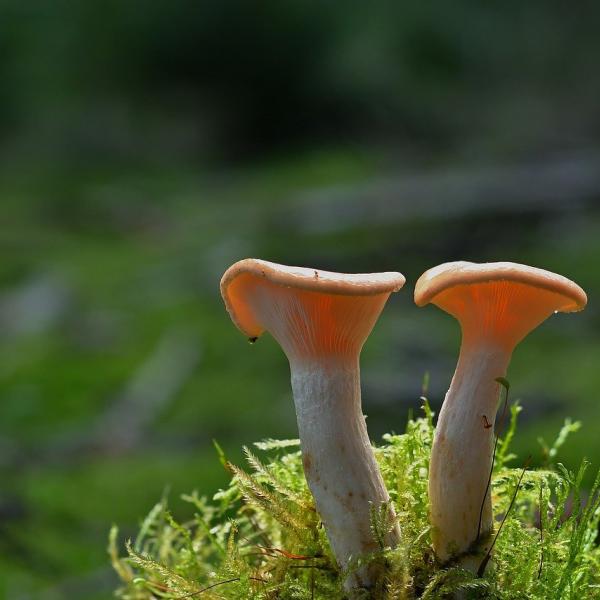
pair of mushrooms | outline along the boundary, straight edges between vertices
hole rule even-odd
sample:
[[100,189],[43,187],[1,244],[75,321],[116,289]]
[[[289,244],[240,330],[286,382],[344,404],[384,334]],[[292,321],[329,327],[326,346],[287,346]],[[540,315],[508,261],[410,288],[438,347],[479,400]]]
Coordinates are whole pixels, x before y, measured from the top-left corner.
[[[406,281],[401,273],[345,274],[280,265],[252,258],[237,262],[222,276],[221,291],[227,309],[235,325],[252,340],[268,330],[288,356],[305,476],[340,568],[348,568],[354,559],[377,550],[370,528],[371,507],[387,506],[394,511],[374,456],[361,407],[359,353],[391,293],[400,290]],[[585,291],[565,277],[540,269],[508,262],[481,264],[454,261],[430,269],[418,279],[414,293],[417,306],[433,303],[456,318],[462,327],[462,342],[457,367],[439,416],[432,448],[429,475],[430,518],[434,551],[441,563],[467,556],[488,537],[494,527],[489,487],[499,389],[497,378],[504,376],[514,348],[527,334],[555,312],[571,312],[583,309],[587,301]],[[377,575],[375,566],[355,569],[346,582],[347,589],[370,586]],[[386,544],[394,548],[401,534],[397,526],[387,535]]]

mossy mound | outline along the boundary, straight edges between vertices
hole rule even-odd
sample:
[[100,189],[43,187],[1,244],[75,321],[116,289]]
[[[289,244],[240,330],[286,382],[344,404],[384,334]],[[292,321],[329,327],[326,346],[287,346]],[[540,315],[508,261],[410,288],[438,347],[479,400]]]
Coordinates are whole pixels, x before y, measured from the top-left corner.
[[[512,406],[510,426],[498,446],[491,489],[495,513],[504,517],[496,525],[493,565],[481,578],[456,566],[437,564],[431,552],[427,494],[428,464],[434,429],[431,410],[425,402],[423,418],[410,419],[403,435],[384,435],[384,444],[375,449],[382,473],[395,506],[402,533],[402,545],[392,550],[381,545],[379,553],[363,559],[382,561],[386,567],[384,576],[375,589],[358,593],[366,598],[399,599],[456,597],[456,591],[463,598],[540,599],[600,598],[600,552],[598,533],[600,514],[599,478],[589,492],[582,493],[581,482],[588,463],[584,461],[578,472],[570,472],[559,463],[533,470],[508,466],[517,458],[508,451],[515,429],[519,406]],[[233,474],[229,487],[216,493],[211,502],[195,492],[186,497],[195,515],[187,522],[175,522],[164,499],[157,504],[144,521],[135,541],[127,544],[128,558],[119,558],[116,527],[111,532],[109,548],[113,564],[123,583],[116,595],[123,600],[179,599],[200,597],[214,599],[343,599],[343,581],[346,575],[337,568],[305,482],[298,440],[270,440],[254,444],[262,458],[246,448],[249,472],[230,464],[220,451],[221,462]],[[375,511],[371,519],[375,539],[383,540],[390,524]],[[567,422],[547,454],[550,462],[573,425]]]

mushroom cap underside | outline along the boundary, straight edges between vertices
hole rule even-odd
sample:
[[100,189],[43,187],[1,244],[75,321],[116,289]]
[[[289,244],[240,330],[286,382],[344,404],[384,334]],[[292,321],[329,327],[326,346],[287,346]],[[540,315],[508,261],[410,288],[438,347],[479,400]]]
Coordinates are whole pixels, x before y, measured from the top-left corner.
[[512,262],[476,263],[459,261],[441,264],[425,272],[419,279],[415,287],[415,303],[420,307],[432,302],[444,308],[444,299],[449,299],[454,289],[458,296],[467,288],[474,286],[491,287],[484,285],[496,282],[504,282],[520,288],[523,293],[526,289],[531,302],[535,302],[537,297],[544,299],[544,304],[551,303],[553,311],[562,312],[572,312],[582,310],[587,302],[587,296],[583,289],[568,278],[546,270]]
[[365,274],[350,274],[338,273],[309,268],[287,266],[257,259],[244,259],[231,266],[224,274],[221,281],[221,293],[228,311],[235,325],[247,336],[254,337],[261,335],[265,328],[247,299],[256,294],[257,288],[264,288],[272,294],[284,294],[288,295],[296,290],[299,299],[323,295],[339,299],[341,304],[346,305],[352,301],[352,297],[360,298],[387,295],[402,288],[405,282],[404,276],[396,272],[389,272]]

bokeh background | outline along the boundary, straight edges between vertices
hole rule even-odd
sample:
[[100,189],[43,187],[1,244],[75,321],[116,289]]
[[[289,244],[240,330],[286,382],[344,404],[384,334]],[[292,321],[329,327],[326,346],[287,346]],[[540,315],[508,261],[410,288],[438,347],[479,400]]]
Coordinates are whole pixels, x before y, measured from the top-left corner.
[[600,402],[600,48],[599,3],[530,2],[375,3],[219,0],[94,0],[44,3],[0,0],[0,595],[12,600],[109,599],[115,584],[105,551],[109,526],[117,522],[123,538],[134,534],[141,518],[165,492],[178,516],[190,513],[178,496],[194,489],[209,495],[227,480],[210,441],[215,437],[233,461],[241,461],[241,446],[265,437],[296,437],[286,359],[268,335],[253,347],[235,330],[222,306],[217,282],[233,261],[252,255],[284,263],[353,272],[399,270],[408,277],[406,289],[392,297],[363,352],[363,402],[373,440],[388,430],[402,431],[409,410],[418,411],[423,375],[429,372],[431,402],[438,408],[453,372],[459,343],[457,323],[433,307],[417,309],[412,302],[413,283],[426,268],[447,260],[514,260],[550,269],[573,278],[589,292],[590,304],[584,314],[553,316],[516,350],[508,376],[524,408],[515,447],[522,463],[529,452],[539,464],[543,454],[537,437],[552,440],[567,415],[584,423],[562,451],[561,460],[574,467],[585,454],[598,465]]

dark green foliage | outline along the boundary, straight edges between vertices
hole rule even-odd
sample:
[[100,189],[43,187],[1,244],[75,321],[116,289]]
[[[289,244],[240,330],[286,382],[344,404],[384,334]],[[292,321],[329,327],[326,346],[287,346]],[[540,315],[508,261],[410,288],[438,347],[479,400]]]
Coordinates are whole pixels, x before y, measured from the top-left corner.
[[[493,558],[484,578],[457,567],[437,564],[430,549],[427,491],[428,464],[433,432],[432,412],[425,402],[423,418],[409,420],[405,435],[384,435],[385,444],[375,450],[403,533],[400,545],[393,550],[384,547],[385,536],[392,525],[387,508],[372,511],[372,531],[382,551],[360,560],[382,560],[386,566],[386,575],[370,595],[364,591],[364,597],[391,599],[417,598],[440,599],[460,594],[461,598],[543,599],[600,598],[600,551],[597,541],[600,513],[600,474],[586,495],[581,488],[587,461],[574,473],[559,464],[536,470],[507,467],[507,463],[516,457],[507,451],[516,427],[519,405],[512,406],[510,425],[499,445],[492,486],[495,513],[505,519],[495,544]],[[212,503],[194,493],[183,498],[196,510],[192,519],[178,524],[170,514],[165,499],[158,503],[143,522],[135,542],[127,544],[128,558],[119,558],[116,527],[111,532],[109,550],[113,564],[123,583],[116,595],[123,600],[150,600],[156,598],[237,598],[334,599],[343,597],[342,583],[346,574],[337,570],[305,482],[297,440],[268,440],[254,445],[267,457],[261,459],[245,447],[250,473],[225,462],[232,475],[230,486],[214,495]],[[553,456],[574,426],[568,420],[547,456]]]

